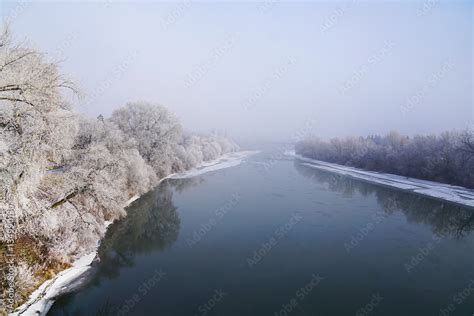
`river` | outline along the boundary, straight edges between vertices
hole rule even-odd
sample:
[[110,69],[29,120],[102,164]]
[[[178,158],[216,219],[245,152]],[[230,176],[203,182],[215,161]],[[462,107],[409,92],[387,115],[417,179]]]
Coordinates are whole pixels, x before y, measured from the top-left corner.
[[474,210],[461,206],[311,168],[293,159],[271,151],[265,151],[249,158],[240,165],[185,179],[168,179],[153,191],[144,195],[128,208],[128,216],[111,225],[99,249],[100,261],[95,264],[88,282],[75,291],[60,298],[55,302],[48,315],[267,315],[473,315],[474,309]]

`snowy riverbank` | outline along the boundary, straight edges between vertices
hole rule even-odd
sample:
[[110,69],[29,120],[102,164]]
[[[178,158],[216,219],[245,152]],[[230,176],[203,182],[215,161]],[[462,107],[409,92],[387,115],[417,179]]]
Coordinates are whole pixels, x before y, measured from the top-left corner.
[[191,178],[205,173],[222,169],[231,167],[236,166],[242,163],[243,159],[251,155],[258,153],[260,151],[240,151],[226,154],[215,160],[205,162],[198,167],[193,168],[185,172],[175,174],[168,176],[168,178],[175,179]]
[[463,187],[450,185],[436,182],[404,177],[396,175],[363,170],[336,164],[315,160],[298,155],[293,151],[288,151],[285,154],[296,158],[304,162],[303,164],[310,167],[328,171],[351,177],[365,181],[412,192],[430,197],[455,203],[474,208],[474,191]]
[[[71,267],[59,273],[53,278],[45,282],[36,290],[31,294],[29,300],[24,304],[16,309],[11,315],[21,315],[25,316],[36,315],[45,315],[51,307],[58,296],[68,292],[79,285],[84,281],[86,274],[97,255],[97,250],[78,258]],[[198,167],[189,170],[184,172],[170,175],[160,180],[160,182],[170,178],[175,179],[188,178],[200,175],[209,172],[239,165],[246,157],[258,153],[258,151],[241,151],[226,154],[215,160],[205,162]],[[140,197],[136,195],[126,202],[126,206],[131,204]],[[111,224],[110,222],[105,224],[107,228]],[[97,247],[99,246],[99,241]]]

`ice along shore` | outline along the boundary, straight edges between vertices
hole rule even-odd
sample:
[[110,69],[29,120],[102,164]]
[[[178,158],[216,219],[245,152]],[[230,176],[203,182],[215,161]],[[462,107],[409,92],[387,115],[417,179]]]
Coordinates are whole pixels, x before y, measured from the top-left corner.
[[391,174],[368,171],[336,164],[321,161],[308,158],[297,154],[293,151],[287,151],[285,155],[294,157],[302,162],[302,164],[309,167],[327,171],[351,177],[357,179],[385,186],[407,191],[437,199],[454,203],[474,208],[474,191],[463,187],[450,185],[436,182],[405,177]]

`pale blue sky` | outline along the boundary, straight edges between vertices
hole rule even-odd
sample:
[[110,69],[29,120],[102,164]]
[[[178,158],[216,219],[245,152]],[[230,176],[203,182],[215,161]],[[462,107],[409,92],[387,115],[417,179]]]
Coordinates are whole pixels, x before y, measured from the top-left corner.
[[127,3],[45,2],[25,4],[1,1],[0,8],[2,17],[9,20],[16,39],[25,39],[34,46],[47,53],[50,58],[63,60],[61,64],[64,73],[78,82],[87,97],[76,109],[94,115],[109,115],[113,109],[135,99],[159,102],[178,114],[187,130],[204,131],[214,127],[240,139],[288,139],[295,135],[315,134],[324,137],[384,133],[394,129],[406,134],[438,132],[447,129],[467,127],[473,120],[473,5],[471,1],[336,2],[272,3],[134,2]]

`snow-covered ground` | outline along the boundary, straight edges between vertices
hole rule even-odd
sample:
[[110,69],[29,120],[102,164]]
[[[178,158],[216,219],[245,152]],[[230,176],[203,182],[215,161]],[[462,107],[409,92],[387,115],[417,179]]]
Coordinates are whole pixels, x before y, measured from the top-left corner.
[[463,187],[444,184],[436,182],[423,180],[395,175],[370,171],[366,171],[359,169],[331,163],[315,160],[298,155],[293,151],[289,151],[284,154],[297,158],[302,161],[304,165],[314,168],[320,169],[366,181],[386,186],[404,190],[439,199],[471,207],[474,207],[474,191]]
[[[90,268],[97,254],[97,250],[78,258],[71,267],[59,273],[52,279],[45,282],[36,290],[32,293],[28,301],[24,304],[16,309],[11,315],[35,316],[42,315],[46,315],[49,310],[58,296],[69,291],[79,285],[84,281],[86,273]],[[181,173],[172,174],[163,179],[160,182],[166,179],[171,178],[175,179],[188,178],[192,177],[216,170],[232,167],[241,164],[244,159],[249,156],[258,153],[258,151],[240,151],[226,154],[215,160],[205,162],[198,167],[189,170]],[[140,197],[135,195],[125,204],[127,206]],[[110,222],[105,225],[110,226]]]

